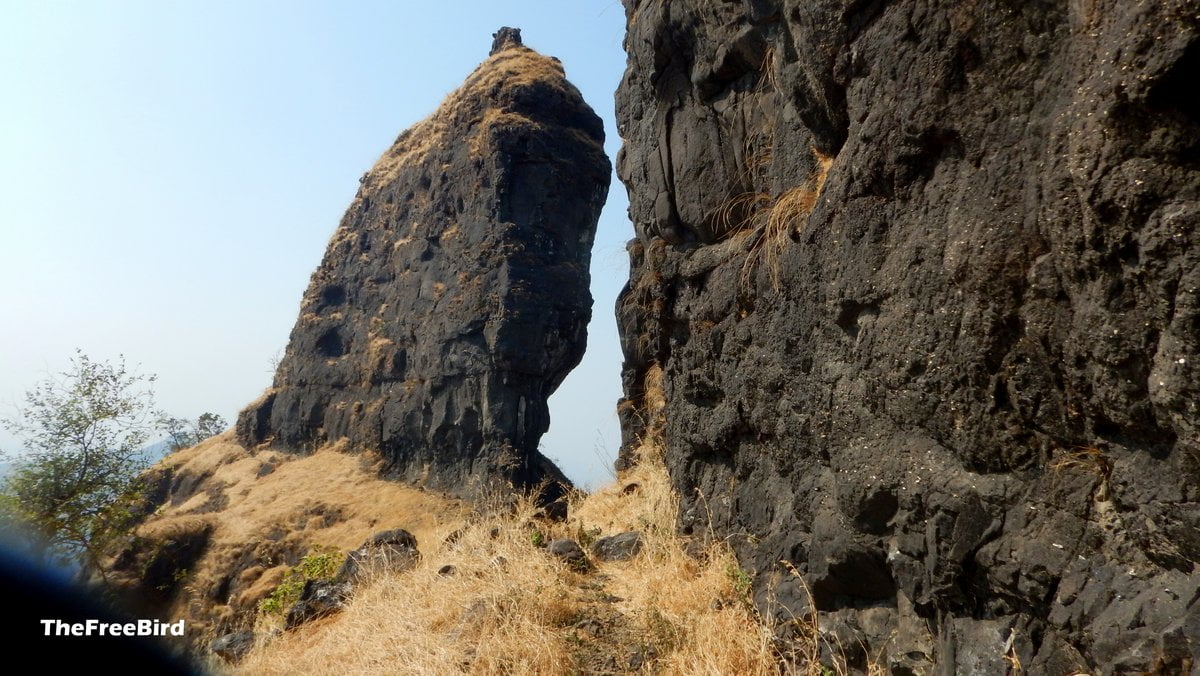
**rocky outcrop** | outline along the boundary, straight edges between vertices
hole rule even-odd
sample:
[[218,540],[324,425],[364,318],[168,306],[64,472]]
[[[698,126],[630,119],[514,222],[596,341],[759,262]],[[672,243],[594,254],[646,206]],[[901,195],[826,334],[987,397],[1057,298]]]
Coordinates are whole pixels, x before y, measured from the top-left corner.
[[287,611],[284,624],[285,629],[293,629],[308,622],[340,612],[345,606],[353,590],[352,585],[348,582],[333,580],[322,580],[310,579],[305,582],[298,599]]
[[624,352],[623,465],[641,440],[660,440],[684,509],[683,529],[731,536],[744,566],[755,570],[759,606],[779,618],[802,617],[811,606],[854,664],[874,655],[894,672],[997,673],[1016,659],[1033,674],[1156,669],[1177,674],[1200,660],[1200,245],[1200,39],[1196,5],[1182,0],[1142,3],[1095,0],[1064,3],[752,0],[725,2],[627,0],[629,65],[618,95],[618,127],[626,143],[617,169],[628,190],[637,238],[630,243],[631,281],[617,302]]
[[112,558],[107,571],[130,582],[122,588],[132,589],[134,593],[123,594],[121,600],[136,610],[148,614],[159,614],[169,607],[183,589],[187,572],[203,557],[210,545],[213,528],[209,523],[196,519],[178,525],[154,536],[135,535],[127,539]]
[[546,480],[567,481],[536,449],[549,421],[547,398],[582,357],[591,310],[588,264],[598,215],[606,196],[610,173],[601,121],[566,80],[560,62],[521,46],[519,30],[505,29],[496,34],[492,55],[428,118],[403,133],[365,176],[312,279],[271,390],[239,416],[238,439],[249,447],[265,444],[301,452],[345,437],[353,448],[377,451],[389,461],[388,474],[462,495],[509,483],[520,489]]

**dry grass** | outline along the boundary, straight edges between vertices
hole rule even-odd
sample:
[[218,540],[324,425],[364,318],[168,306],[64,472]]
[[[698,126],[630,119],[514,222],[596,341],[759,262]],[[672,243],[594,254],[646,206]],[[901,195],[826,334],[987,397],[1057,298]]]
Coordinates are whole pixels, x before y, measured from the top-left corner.
[[[416,570],[377,579],[360,590],[341,614],[282,635],[256,648],[237,669],[252,674],[339,673],[489,674],[494,673],[603,673],[637,671],[673,674],[779,674],[781,667],[769,627],[763,625],[749,601],[732,552],[719,541],[702,557],[690,556],[675,531],[678,503],[657,450],[643,449],[641,461],[615,484],[575,500],[568,523],[551,524],[535,519],[533,505],[524,502],[512,513],[475,516],[452,544],[440,539],[423,541],[423,558]],[[639,529],[645,538],[642,554],[628,562],[597,563],[597,570],[583,574],[569,570],[531,542],[559,537],[590,537]],[[789,670],[821,675],[821,667],[813,662]],[[445,565],[454,566],[454,575],[438,574]]]
[[1106,500],[1108,496],[1108,490],[1113,468],[1112,459],[1100,448],[1093,446],[1087,447],[1076,447],[1069,450],[1062,450],[1048,467],[1056,474],[1068,470],[1080,470],[1095,474],[1099,479],[1093,496],[1099,500]]
[[490,130],[499,127],[518,127],[533,130],[539,129],[540,125],[532,119],[517,113],[505,111],[497,108],[490,108],[485,111],[474,133],[468,137],[468,143],[472,157],[482,157],[491,152],[491,137]]
[[1073,449],[1062,451],[1050,465],[1051,470],[1057,471],[1072,468],[1086,469],[1102,476],[1107,476],[1111,469],[1111,462],[1106,454],[1099,448],[1092,446],[1090,447],[1077,447]]
[[751,254],[743,266],[743,281],[748,282],[755,266],[761,261],[767,270],[773,289],[778,292],[781,287],[779,265],[779,261],[793,233],[812,210],[819,195],[819,187],[815,188],[807,181],[804,185],[788,190],[779,196],[769,210],[751,247]]
[[[289,531],[307,530],[324,544],[345,549],[357,547],[363,540],[401,517],[416,536],[432,531],[448,520],[461,519],[464,508],[460,502],[378,478],[373,467],[366,466],[362,455],[346,453],[340,445],[327,446],[306,457],[271,451],[248,452],[233,440],[229,432],[197,446],[169,456],[162,465],[195,474],[210,474],[205,484],[222,483],[228,503],[220,512],[220,525],[215,539],[250,541],[275,525],[286,524]],[[202,492],[177,507],[165,506],[147,526],[185,517],[201,505]],[[276,469],[261,477],[257,474],[266,465],[274,465]],[[338,514],[336,522],[331,522],[317,512]],[[311,514],[311,522],[299,523],[304,514]]]
[[776,48],[773,44],[765,52],[761,68],[759,79],[759,85],[760,91],[767,91],[782,94],[783,90],[779,79],[778,66],[777,62],[778,58],[778,53]]
[[[164,505],[138,529],[138,534],[154,540],[170,539],[171,534],[209,524],[213,527],[209,548],[188,574],[187,584],[169,612],[172,618],[188,618],[190,631],[203,636],[217,620],[252,613],[258,601],[271,591],[287,566],[270,552],[303,551],[314,546],[330,546],[350,551],[378,531],[399,527],[407,528],[422,542],[463,521],[465,509],[460,502],[379,478],[362,456],[343,453],[339,447],[327,447],[305,457],[270,451],[249,452],[235,442],[231,431],[195,446],[169,455],[159,466],[174,469],[177,475],[204,476],[198,492],[179,505]],[[214,602],[205,596],[233,572],[239,576],[226,603]],[[247,565],[245,556],[266,542],[272,545]]]
[[[470,74],[461,86],[446,97],[435,112],[401,134],[394,143],[379,159],[364,180],[364,185],[389,181],[401,168],[421,163],[431,149],[447,143],[461,143],[464,139],[453,136],[468,128],[472,130],[465,139],[474,156],[486,154],[491,128],[504,125],[537,126],[531,119],[505,109],[504,92],[538,83],[548,84],[562,91],[565,97],[578,99],[579,95],[567,81],[560,62],[523,46],[512,46],[489,57]],[[594,145],[600,145],[593,139],[586,139]]]
[[713,219],[721,233],[750,232],[749,250],[739,279],[743,287],[749,286],[759,265],[765,266],[773,289],[777,292],[781,289],[779,261],[793,234],[799,232],[821,195],[833,158],[812,149],[815,160],[815,171],[799,186],[786,190],[773,199],[765,193],[747,193],[733,197],[714,211]]
[[752,228],[754,222],[758,217],[771,203],[771,196],[765,192],[747,192],[732,197],[721,204],[708,216],[714,225],[714,232],[720,237]]

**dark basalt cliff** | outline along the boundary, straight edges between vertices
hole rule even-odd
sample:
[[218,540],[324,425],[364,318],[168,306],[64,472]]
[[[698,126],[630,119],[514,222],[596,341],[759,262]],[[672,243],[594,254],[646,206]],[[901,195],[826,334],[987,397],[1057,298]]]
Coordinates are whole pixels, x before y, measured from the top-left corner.
[[390,475],[466,495],[507,482],[524,489],[546,479],[566,482],[561,473],[537,451],[537,442],[549,424],[547,398],[582,357],[591,310],[588,264],[599,212],[607,194],[611,166],[602,149],[603,124],[564,77],[560,62],[521,46],[518,30],[504,29],[497,34],[492,54],[431,116],[403,133],[364,178],[303,298],[301,312],[270,391],[241,414],[237,427],[239,440],[248,447],[265,444],[302,451],[344,438],[355,448],[378,451],[388,460]]
[[806,617],[810,593],[827,639],[860,667],[870,655],[897,673],[1003,673],[1016,659],[1032,673],[1185,671],[1200,663],[1200,313],[1200,21],[1196,2],[1092,0],[1066,2],[807,0],[627,0],[629,66],[618,95],[619,130],[626,142],[619,164],[638,235],[630,244],[632,277],[617,306],[625,354],[622,463],[633,462],[637,439],[659,436],[685,511],[683,529],[731,537],[744,565],[755,570],[758,605],[778,617]]

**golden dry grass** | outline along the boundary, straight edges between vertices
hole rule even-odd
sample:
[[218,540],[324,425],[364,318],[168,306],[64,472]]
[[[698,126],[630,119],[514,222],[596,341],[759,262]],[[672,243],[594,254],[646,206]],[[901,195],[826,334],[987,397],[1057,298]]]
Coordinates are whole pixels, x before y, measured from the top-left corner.
[[733,197],[715,211],[714,219],[722,233],[750,232],[750,247],[740,275],[740,284],[748,288],[759,265],[766,267],[772,288],[777,292],[781,289],[780,259],[793,234],[800,231],[821,195],[833,158],[811,148],[815,161],[814,172],[800,185],[784,191],[773,199],[765,193],[748,193]]
[[[641,461],[616,483],[575,500],[567,523],[551,524],[535,519],[533,505],[523,502],[513,513],[476,515],[452,544],[440,539],[424,540],[422,562],[412,571],[380,577],[359,590],[342,613],[263,642],[235,669],[246,674],[347,673],[463,674],[521,673],[542,674],[627,672],[679,674],[738,674],[823,673],[817,663],[782,668],[772,642],[772,629],[761,622],[734,572],[739,570],[730,549],[719,541],[702,557],[689,556],[675,530],[678,503],[657,450],[643,449]],[[589,574],[571,571],[532,543],[538,539],[608,535],[639,529],[645,538],[642,553],[630,561],[601,563]],[[454,575],[438,574],[446,564],[455,567]]]
[[1093,497],[1098,500],[1107,500],[1109,493],[1109,483],[1111,479],[1113,470],[1113,461],[1103,450],[1094,446],[1061,449],[1049,466],[1055,475],[1068,470],[1077,470],[1091,473],[1098,477],[1099,481],[1094,492]]
[[[379,478],[361,455],[348,453],[339,445],[327,446],[305,457],[268,450],[251,453],[233,440],[231,431],[193,447],[168,456],[161,465],[196,474],[211,473],[206,485],[222,484],[228,503],[221,510],[213,540],[249,541],[277,524],[289,524],[288,530],[305,531],[325,545],[346,549],[357,547],[365,539],[397,519],[404,519],[407,529],[417,535],[438,530],[443,523],[461,521],[464,508],[460,502]],[[203,505],[205,494],[201,492],[179,506],[164,506],[147,525],[166,524],[177,518],[195,518],[188,515]],[[315,506],[326,512],[338,512],[339,521],[325,525],[325,518],[314,515],[315,522],[299,524],[300,516],[316,512]],[[277,468],[262,477],[256,476],[261,468],[270,463]]]
[[[415,165],[424,160],[429,150],[442,144],[463,142],[451,134],[461,134],[463,129],[471,129],[466,139],[473,155],[478,156],[486,153],[490,129],[498,125],[537,126],[528,118],[505,109],[499,95],[502,89],[511,89],[538,83],[548,84],[561,90],[566,96],[579,97],[567,80],[560,62],[523,46],[511,46],[487,58],[466,79],[462,85],[447,96],[434,113],[402,133],[368,173],[364,183],[375,183],[390,180],[402,167]],[[588,139],[588,143],[597,144],[596,140]],[[463,115],[472,115],[471,119],[464,119]]]
[[1078,447],[1068,450],[1062,450],[1055,460],[1050,464],[1050,468],[1056,472],[1072,468],[1085,469],[1093,472],[1101,476],[1107,476],[1111,469],[1111,462],[1107,455],[1099,448],[1091,446],[1089,447]]
[[[304,457],[267,450],[248,451],[234,441],[231,431],[197,445],[167,456],[158,466],[204,478],[197,493],[178,505],[165,504],[138,529],[137,534],[158,541],[176,533],[212,525],[211,542],[204,555],[188,573],[187,583],[170,611],[171,617],[189,619],[189,630],[201,635],[210,630],[214,620],[252,611],[273,588],[287,568],[284,561],[264,560],[242,569],[228,604],[215,604],[203,596],[236,568],[235,563],[260,543],[269,541],[302,550],[315,546],[332,546],[348,552],[376,532],[404,526],[422,542],[463,521],[466,510],[461,502],[381,479],[361,455],[345,453],[334,445]],[[259,477],[266,466],[274,466],[274,470]],[[222,499],[213,510],[214,498]]]
[[748,192],[734,196],[723,202],[708,216],[714,225],[714,231],[717,235],[722,237],[732,233],[743,231],[750,227],[761,212],[771,204],[771,196],[765,192]]

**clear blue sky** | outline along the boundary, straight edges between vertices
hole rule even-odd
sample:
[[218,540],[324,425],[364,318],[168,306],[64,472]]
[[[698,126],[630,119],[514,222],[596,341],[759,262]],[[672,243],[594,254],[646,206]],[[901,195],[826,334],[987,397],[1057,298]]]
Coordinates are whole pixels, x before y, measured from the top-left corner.
[[[503,25],[521,27],[527,45],[562,59],[568,76],[604,120],[611,158],[620,146],[613,120],[613,95],[623,70],[623,11],[617,0],[467,1],[442,2],[150,1],[78,2],[0,0],[0,284],[7,308],[0,336],[0,414],[9,415],[28,387],[66,365],[76,346],[97,360],[123,355],[144,372],[158,374],[157,403],[182,418],[213,410],[229,419],[271,383],[270,362],[286,343],[303,291],[362,175],[401,130],[427,115],[487,55],[493,31]],[[624,189],[614,178],[592,257],[594,308],[587,355],[551,401],[553,426],[541,445],[576,482],[602,482],[620,439],[615,418],[620,358],[612,307],[628,272],[624,244],[632,235]],[[0,449],[15,450],[14,438],[0,431]]]

